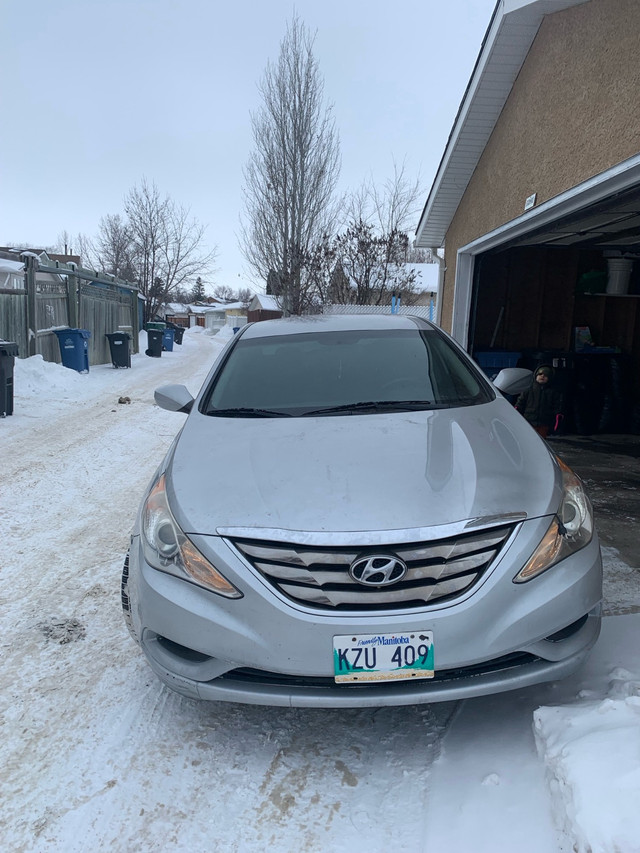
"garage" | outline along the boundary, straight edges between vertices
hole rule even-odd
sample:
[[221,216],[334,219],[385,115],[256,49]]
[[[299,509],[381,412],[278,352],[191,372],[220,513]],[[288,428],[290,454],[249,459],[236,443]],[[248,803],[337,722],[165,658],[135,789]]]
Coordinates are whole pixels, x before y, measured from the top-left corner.
[[628,0],[498,0],[416,231],[416,245],[445,255],[437,309],[438,321],[471,353],[491,377],[503,366],[551,364],[565,393],[563,433],[576,435],[629,434],[640,432],[640,124],[640,68],[636,51],[640,38],[640,3]]

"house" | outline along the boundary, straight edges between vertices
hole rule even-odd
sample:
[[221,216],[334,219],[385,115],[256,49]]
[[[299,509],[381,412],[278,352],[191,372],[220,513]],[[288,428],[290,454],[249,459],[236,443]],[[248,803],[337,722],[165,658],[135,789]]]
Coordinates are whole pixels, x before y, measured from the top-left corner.
[[212,332],[216,333],[225,326],[229,326],[233,328],[239,328],[247,323],[247,314],[245,303],[241,302],[235,302],[216,305],[210,305],[207,309],[204,315],[204,324],[206,329]]
[[206,327],[205,319],[207,312],[214,310],[219,306],[214,305],[195,303],[191,304],[173,303],[169,303],[165,307],[163,316],[166,322],[186,328],[191,328],[197,326]]
[[[480,358],[502,351],[530,366],[548,359],[563,371],[575,429],[585,433],[631,427],[640,401],[640,89],[640,4],[635,0],[501,0],[497,4],[420,219],[415,243],[418,248],[444,248],[445,273],[438,301],[439,321],[463,346]],[[592,346],[581,344],[589,334]]]
[[278,319],[284,315],[275,296],[267,294],[256,294],[252,299],[248,307],[247,317],[249,322],[256,322],[271,319]]

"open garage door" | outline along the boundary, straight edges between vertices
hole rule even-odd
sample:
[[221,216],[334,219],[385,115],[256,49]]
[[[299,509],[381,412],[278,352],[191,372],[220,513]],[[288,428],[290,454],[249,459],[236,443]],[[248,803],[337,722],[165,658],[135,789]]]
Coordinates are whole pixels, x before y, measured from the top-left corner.
[[503,366],[520,365],[532,368],[541,363],[551,363],[565,392],[566,430],[586,435],[601,432],[640,432],[640,186],[632,187],[476,256],[470,309],[468,348],[490,376]]

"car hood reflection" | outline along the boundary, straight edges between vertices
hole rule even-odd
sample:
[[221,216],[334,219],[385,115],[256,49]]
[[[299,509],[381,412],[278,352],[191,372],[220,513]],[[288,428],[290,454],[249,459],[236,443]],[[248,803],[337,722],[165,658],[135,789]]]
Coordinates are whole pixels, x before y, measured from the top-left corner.
[[543,442],[506,401],[500,399],[484,405],[434,411],[337,417],[267,419],[210,418],[194,412],[187,421],[177,443],[168,473],[170,499],[179,524],[187,533],[212,534],[224,527],[274,528],[295,531],[367,531],[433,527],[485,516],[519,513],[534,517],[554,512],[559,501],[558,478],[553,476],[551,457]]

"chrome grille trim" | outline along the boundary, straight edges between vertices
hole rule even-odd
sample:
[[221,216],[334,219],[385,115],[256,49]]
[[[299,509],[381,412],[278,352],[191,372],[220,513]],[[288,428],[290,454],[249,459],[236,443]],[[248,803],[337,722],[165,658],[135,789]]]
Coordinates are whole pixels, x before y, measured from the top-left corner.
[[[332,610],[378,610],[404,608],[420,608],[440,601],[454,599],[472,588],[487,571],[514,529],[514,524],[500,527],[465,533],[443,540],[396,545],[391,544],[365,545],[361,548],[328,546],[324,547],[272,543],[262,540],[232,539],[228,540],[260,575],[284,596],[306,606]],[[401,581],[393,585],[368,588],[354,581],[349,572],[350,563],[360,557],[379,552],[400,557],[407,565],[408,571]]]

